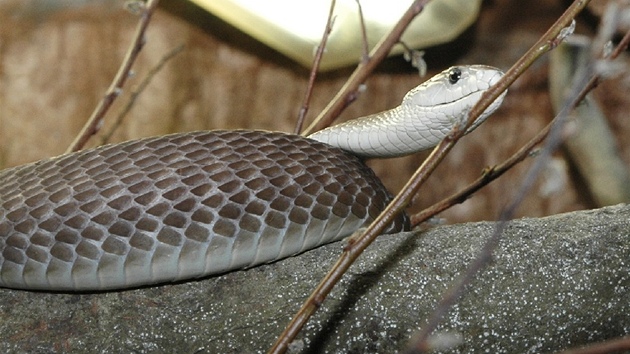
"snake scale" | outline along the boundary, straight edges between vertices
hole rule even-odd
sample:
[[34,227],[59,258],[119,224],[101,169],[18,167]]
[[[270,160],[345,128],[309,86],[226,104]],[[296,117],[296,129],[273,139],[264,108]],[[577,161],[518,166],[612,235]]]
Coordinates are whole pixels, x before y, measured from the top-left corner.
[[[82,291],[117,289],[202,277],[273,261],[346,237],[372,221],[389,203],[391,196],[376,176],[364,163],[364,158],[398,156],[432,147],[466,117],[466,113],[485,91],[503,75],[495,68],[476,65],[449,68],[408,93],[400,106],[388,111],[346,122],[305,137],[277,132],[236,130],[190,132],[130,141],[64,155],[0,171],[0,286],[21,289]],[[409,228],[407,215],[399,215],[385,232],[392,233]],[[486,110],[469,131],[479,124],[501,104],[502,96]]]

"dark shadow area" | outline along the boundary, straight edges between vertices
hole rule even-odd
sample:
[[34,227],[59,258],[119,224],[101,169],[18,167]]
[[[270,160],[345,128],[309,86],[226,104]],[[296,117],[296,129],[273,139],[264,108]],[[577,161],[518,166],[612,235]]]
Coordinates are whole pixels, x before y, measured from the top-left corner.
[[[418,245],[418,241],[422,236],[415,234],[410,234],[406,238],[399,246],[379,263],[372,266],[372,270],[367,272],[357,274],[352,272],[352,268],[349,269],[348,274],[352,277],[346,289],[343,300],[331,310],[331,314],[327,316],[327,320],[322,325],[322,327],[312,339],[310,347],[305,349],[304,354],[320,354],[327,343],[335,337],[333,334],[340,329],[343,320],[349,320],[356,303],[368,293],[371,288],[378,285],[380,278],[389,272],[403,259],[407,257],[415,251]],[[374,337],[369,335],[370,327],[368,324],[366,331],[368,337]],[[369,349],[370,343],[366,342],[364,349]],[[384,235],[383,237],[397,237],[390,235]],[[375,340],[379,337],[376,335]],[[376,326],[375,330],[379,330]]]

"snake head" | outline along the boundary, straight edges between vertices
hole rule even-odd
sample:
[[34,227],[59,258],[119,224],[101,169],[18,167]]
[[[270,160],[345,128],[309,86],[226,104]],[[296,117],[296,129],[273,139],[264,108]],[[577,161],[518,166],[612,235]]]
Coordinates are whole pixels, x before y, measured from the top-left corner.
[[[483,65],[471,65],[469,66],[453,66],[443,71],[407,93],[403,99],[401,107],[413,110],[422,110],[429,109],[453,117],[459,117],[461,121],[466,121],[468,112],[480,99],[482,94],[499,80],[503,75],[502,71],[494,67]],[[468,132],[470,132],[480,124],[501,105],[507,91],[504,91],[484,112],[472,125]]]
[[[436,107],[456,103],[461,107],[474,105],[478,100],[481,94],[498,81],[503,76],[503,72],[496,68],[490,66],[480,65],[472,65],[468,66],[453,66],[443,71],[407,93],[403,99],[402,105],[410,105],[422,107]],[[494,110],[502,103],[503,95],[495,101]]]

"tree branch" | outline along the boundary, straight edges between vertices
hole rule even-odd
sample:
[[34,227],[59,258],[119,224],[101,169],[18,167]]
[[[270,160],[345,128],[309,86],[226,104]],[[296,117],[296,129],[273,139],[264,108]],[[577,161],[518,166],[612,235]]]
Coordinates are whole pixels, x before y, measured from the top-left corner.
[[331,0],[330,8],[324,33],[317,49],[312,68],[311,70],[307,87],[301,108],[298,114],[297,122],[294,131],[295,134],[299,134],[303,126],[306,115],[308,111],[315,80],[318,72],[321,60],[323,56],[328,38],[332,30],[334,9],[336,4],[336,0]]
[[100,102],[78,135],[65,152],[68,153],[76,151],[81,149],[93,135],[97,133],[103,124],[104,116],[115,100],[119,96],[131,70],[131,68],[143,46],[145,42],[144,34],[159,0],[148,0],[141,10],[141,18],[136,30],[134,37],[122,63],[120,68],[102,100]]
[[330,125],[335,118],[352,102],[358,97],[359,87],[373,71],[379,63],[386,58],[393,46],[397,43],[409,24],[424,8],[430,0],[415,0],[387,36],[384,37],[373,49],[368,60],[361,61],[353,73],[331,101],[314,121],[301,134],[305,136]]

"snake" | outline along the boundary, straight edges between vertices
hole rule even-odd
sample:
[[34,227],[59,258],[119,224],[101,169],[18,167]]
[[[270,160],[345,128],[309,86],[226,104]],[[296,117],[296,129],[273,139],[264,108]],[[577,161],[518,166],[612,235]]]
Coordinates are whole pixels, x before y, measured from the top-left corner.
[[[431,148],[467,118],[467,113],[480,98],[503,74],[499,69],[482,65],[450,67],[408,92],[399,106],[383,112],[347,121],[306,136],[261,130],[216,130],[179,133],[106,145],[10,168],[0,171],[0,288],[59,291],[96,291],[122,289],[207,277],[275,261],[346,237],[373,221],[393,198],[377,176],[365,163],[367,159],[400,156]],[[382,233],[394,233],[409,229],[409,217],[401,212]],[[503,99],[504,93],[468,128],[469,133],[498,108]]]

